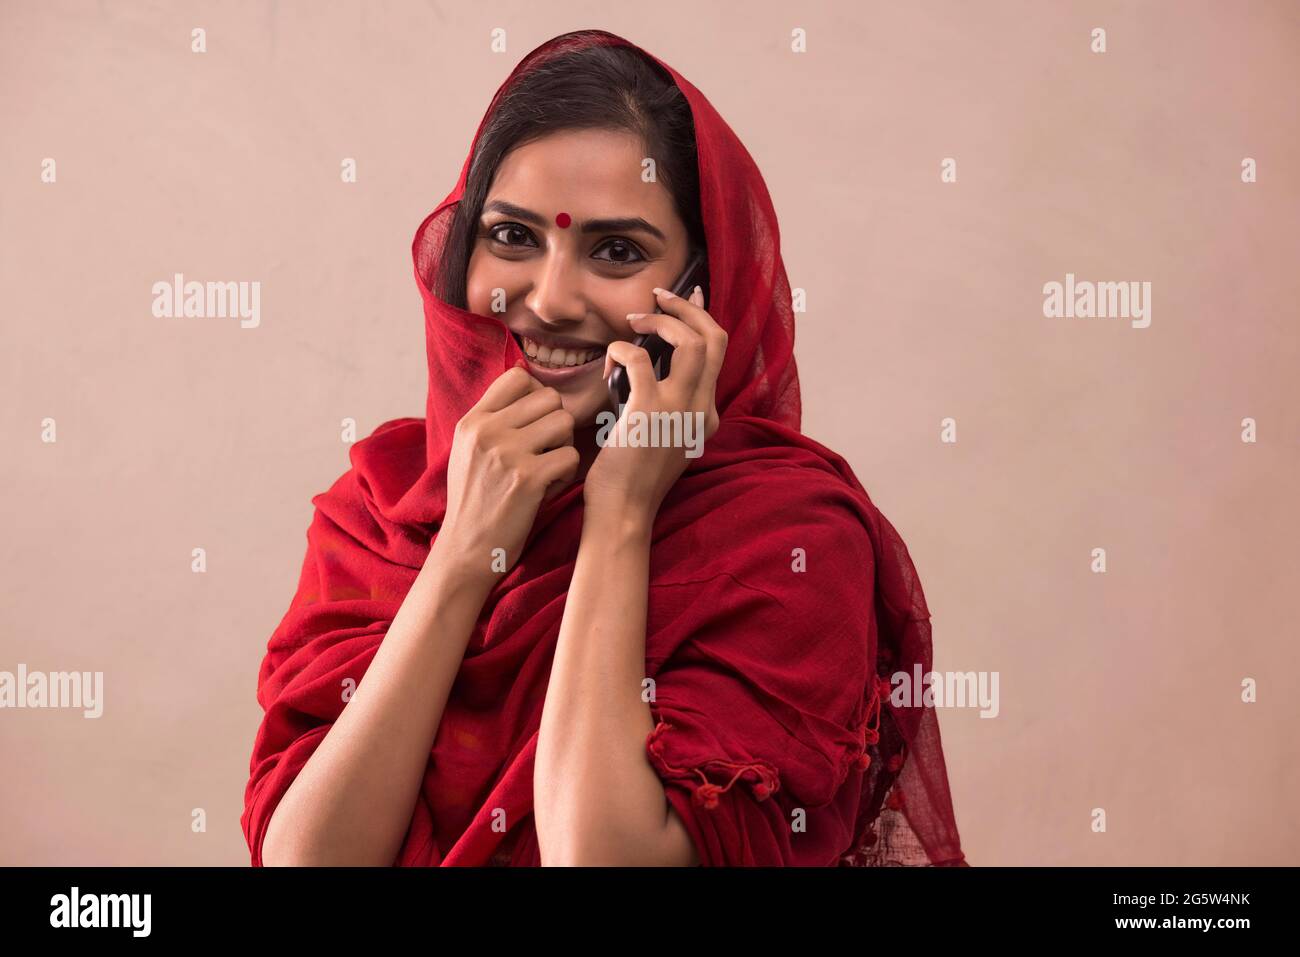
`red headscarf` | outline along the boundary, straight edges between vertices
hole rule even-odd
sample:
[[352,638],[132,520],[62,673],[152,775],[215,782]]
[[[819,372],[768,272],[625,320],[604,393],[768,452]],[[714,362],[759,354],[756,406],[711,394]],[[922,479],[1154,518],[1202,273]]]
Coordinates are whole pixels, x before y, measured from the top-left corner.
[[[666,497],[653,524],[645,674],[656,682],[646,753],[705,865],[963,864],[934,708],[892,704],[888,674],[932,668],[929,612],[907,549],[840,456],[800,433],[800,390],[793,353],[794,320],[773,205],[759,171],[741,142],[700,92],[667,64],[653,57],[686,95],[694,117],[710,283],[709,312],[730,336],[716,391],[721,426]],[[523,356],[499,320],[449,306],[431,293],[444,238],[467,181],[473,145],[455,188],[418,228],[413,245],[415,276],[424,303],[429,375],[427,417],[388,421],[350,448],[351,469],[318,496],[297,592],[269,642],[256,695],[266,713],[254,745],[242,821],[254,865],[260,865],[262,840],[275,807],[343,709],[344,679],[359,682],[419,571],[445,512],[447,463],[455,424],[494,379]],[[397,865],[482,865],[507,855],[516,866],[540,863],[532,813],[534,755],[548,678],[580,538],[583,487],[578,482],[540,508],[520,559],[487,597],[441,720]],[[495,95],[478,133],[513,80],[555,53],[591,44],[635,45],[601,30],[558,36],[526,56]],[[491,827],[498,807],[510,826],[504,835]]]

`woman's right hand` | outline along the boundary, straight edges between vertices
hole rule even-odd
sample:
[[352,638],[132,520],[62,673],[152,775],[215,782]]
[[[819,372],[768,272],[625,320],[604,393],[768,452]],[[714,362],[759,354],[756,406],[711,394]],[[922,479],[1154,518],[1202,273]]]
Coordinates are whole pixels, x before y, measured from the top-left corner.
[[575,479],[580,457],[573,443],[574,420],[555,389],[543,386],[518,364],[498,377],[456,425],[448,466],[446,515],[435,542],[476,574],[493,577],[502,571],[494,549],[505,550],[504,570],[514,567],[543,500]]

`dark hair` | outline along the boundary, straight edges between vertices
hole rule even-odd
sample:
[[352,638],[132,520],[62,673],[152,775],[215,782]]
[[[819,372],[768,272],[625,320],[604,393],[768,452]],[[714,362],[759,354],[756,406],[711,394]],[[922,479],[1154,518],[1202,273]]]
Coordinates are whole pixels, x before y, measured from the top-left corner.
[[[435,294],[448,304],[467,310],[467,270],[477,233],[477,224],[488,191],[502,158],[512,149],[557,131],[597,128],[626,131],[639,136],[655,163],[656,177],[672,195],[678,214],[686,227],[692,251],[706,249],[702,220],[694,122],[688,102],[667,71],[632,47],[598,44],[556,54],[513,81],[488,119],[477,142],[464,189],[443,248]],[[567,36],[582,37],[583,31]]]

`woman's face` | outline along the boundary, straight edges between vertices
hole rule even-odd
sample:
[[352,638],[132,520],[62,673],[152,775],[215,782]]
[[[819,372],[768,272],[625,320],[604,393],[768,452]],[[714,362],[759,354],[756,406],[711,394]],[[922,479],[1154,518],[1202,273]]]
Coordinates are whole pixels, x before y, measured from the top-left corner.
[[667,189],[656,181],[642,181],[644,149],[638,137],[605,129],[555,133],[514,149],[503,158],[486,198],[467,272],[467,299],[470,312],[502,320],[528,357],[532,376],[557,390],[579,428],[592,425],[598,412],[611,407],[602,374],[605,346],[616,338],[631,341],[636,334],[626,320],[628,312],[658,312],[653,287],[672,288],[687,262],[688,236]]

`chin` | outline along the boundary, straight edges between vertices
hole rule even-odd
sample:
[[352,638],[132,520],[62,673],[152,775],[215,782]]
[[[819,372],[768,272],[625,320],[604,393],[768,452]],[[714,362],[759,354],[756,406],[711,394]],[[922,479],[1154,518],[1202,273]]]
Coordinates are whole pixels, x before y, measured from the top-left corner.
[[592,427],[597,424],[596,419],[597,415],[608,407],[608,403],[603,397],[598,397],[588,394],[574,396],[561,395],[563,406],[575,418],[575,428],[580,429]]

